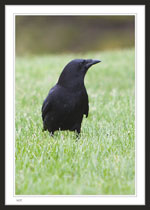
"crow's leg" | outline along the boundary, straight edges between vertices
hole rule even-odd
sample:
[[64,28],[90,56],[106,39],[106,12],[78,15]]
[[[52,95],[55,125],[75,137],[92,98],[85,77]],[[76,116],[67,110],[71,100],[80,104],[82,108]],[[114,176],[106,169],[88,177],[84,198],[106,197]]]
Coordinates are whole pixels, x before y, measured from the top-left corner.
[[82,125],[79,126],[74,130],[76,135],[76,138],[79,139],[80,138],[81,126]]
[[70,131],[74,131],[76,135],[76,138],[79,139],[81,130],[81,122],[76,122],[70,130]]
[[80,133],[75,130],[76,139],[77,141],[80,137]]
[[54,132],[49,132],[50,137],[54,137]]
[[49,128],[48,130],[49,132],[50,137],[54,137],[54,131],[53,130]]

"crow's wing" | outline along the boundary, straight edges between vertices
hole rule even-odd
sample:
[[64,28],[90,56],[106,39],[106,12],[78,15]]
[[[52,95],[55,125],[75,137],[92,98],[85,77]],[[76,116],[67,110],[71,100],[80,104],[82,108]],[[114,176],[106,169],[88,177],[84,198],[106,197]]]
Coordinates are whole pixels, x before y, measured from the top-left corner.
[[65,115],[67,110],[67,106],[66,108],[64,108],[63,103],[65,101],[66,93],[63,88],[62,88],[56,84],[49,92],[48,96],[46,98],[43,103],[42,110],[41,109],[42,113],[42,118],[44,122],[44,119],[48,112],[49,114],[54,114],[55,112],[55,117],[56,119],[56,115]]
[[56,86],[55,86],[50,90],[48,95],[44,101],[42,107],[42,111],[41,109],[42,113],[42,118],[44,122],[44,119],[47,113],[51,111],[53,102],[53,93],[55,92],[56,88]]
[[[42,113],[42,118],[44,122],[45,115],[46,117],[47,112],[49,112],[51,108],[51,100],[50,100],[46,99],[49,97],[47,97],[44,102],[42,106],[42,111],[41,109]],[[50,97],[48,98],[50,99]]]

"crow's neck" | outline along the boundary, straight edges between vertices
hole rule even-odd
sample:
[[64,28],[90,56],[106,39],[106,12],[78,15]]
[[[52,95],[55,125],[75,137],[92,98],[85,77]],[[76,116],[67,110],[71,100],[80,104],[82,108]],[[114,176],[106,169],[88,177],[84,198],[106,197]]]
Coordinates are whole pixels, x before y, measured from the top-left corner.
[[75,80],[71,80],[70,78],[70,80],[66,78],[62,78],[60,77],[57,84],[65,88],[66,88],[71,91],[79,91],[83,88],[85,88],[84,84],[84,80],[82,78]]

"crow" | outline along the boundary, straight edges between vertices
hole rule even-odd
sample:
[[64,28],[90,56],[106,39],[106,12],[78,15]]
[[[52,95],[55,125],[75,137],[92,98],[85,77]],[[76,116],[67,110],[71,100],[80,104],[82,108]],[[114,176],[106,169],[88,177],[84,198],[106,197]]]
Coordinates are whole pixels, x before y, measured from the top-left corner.
[[89,107],[88,96],[84,83],[84,78],[87,71],[92,65],[101,62],[100,60],[84,59],[74,59],[65,66],[60,76],[56,85],[50,89],[48,95],[44,101],[41,110],[42,114],[43,126],[43,131],[48,130],[52,137],[56,130],[68,130],[73,131],[79,136],[81,129],[81,125],[84,114],[88,118]]

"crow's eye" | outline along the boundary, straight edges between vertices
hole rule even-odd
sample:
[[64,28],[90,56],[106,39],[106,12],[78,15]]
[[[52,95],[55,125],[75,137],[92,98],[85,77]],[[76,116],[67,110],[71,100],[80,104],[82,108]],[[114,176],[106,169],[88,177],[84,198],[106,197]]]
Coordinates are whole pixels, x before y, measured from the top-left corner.
[[85,63],[85,60],[83,60],[80,64],[81,69],[84,65]]
[[83,60],[82,63],[83,66],[85,64],[85,60]]

